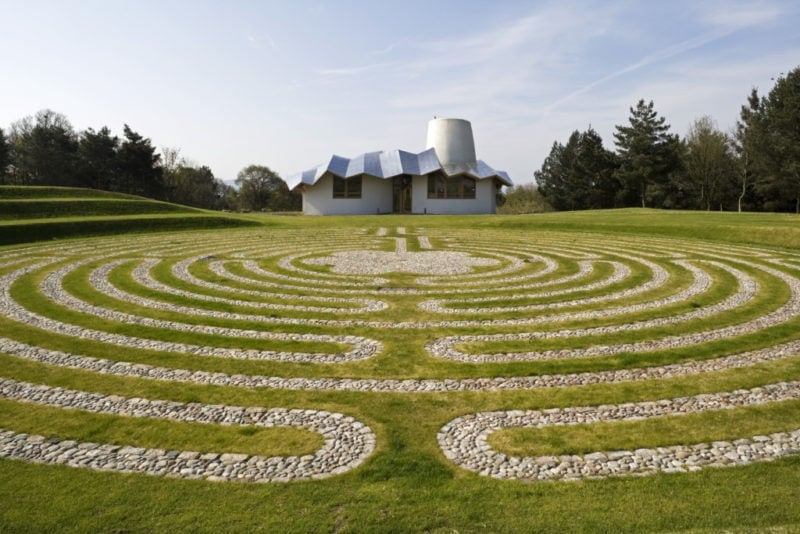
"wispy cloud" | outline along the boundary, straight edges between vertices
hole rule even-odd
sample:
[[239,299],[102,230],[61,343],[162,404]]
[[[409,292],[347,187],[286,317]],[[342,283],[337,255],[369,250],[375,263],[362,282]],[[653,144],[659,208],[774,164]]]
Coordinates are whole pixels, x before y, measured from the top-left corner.
[[399,45],[400,47],[401,42],[394,42],[381,49],[371,51],[370,54],[373,55],[385,55],[390,53],[395,50]]
[[270,35],[266,33],[261,33],[259,34],[249,34],[246,36],[246,40],[252,48],[259,49],[263,49],[266,47],[276,50],[279,49],[277,45]]
[[640,69],[666,60],[698,48],[718,40],[730,34],[734,30],[717,30],[695,38],[689,39],[647,55],[634,63],[591,82],[575,90],[553,102],[545,108],[545,113],[549,113],[555,108],[579,96],[587,93],[599,86],[622,76],[636,71]]
[[785,8],[772,2],[763,2],[743,4],[738,4],[731,2],[723,2],[714,9],[708,10],[704,18],[706,22],[713,25],[736,29],[765,24],[773,21],[779,18],[784,12]]
[[382,62],[378,63],[368,64],[359,66],[334,68],[320,68],[315,70],[317,74],[325,76],[340,76],[344,77],[360,75],[367,72],[386,68],[395,65],[395,62]]

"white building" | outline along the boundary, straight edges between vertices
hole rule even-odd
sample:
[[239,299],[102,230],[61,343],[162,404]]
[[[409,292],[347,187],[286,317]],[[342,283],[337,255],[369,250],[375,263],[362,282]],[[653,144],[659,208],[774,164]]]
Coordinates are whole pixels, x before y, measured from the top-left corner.
[[514,185],[508,175],[502,171],[497,171],[482,161],[477,160],[471,124],[464,119],[433,119],[428,123],[427,150],[417,154],[400,150],[366,153],[350,159],[334,155],[327,164],[320,165],[289,179],[289,186],[301,190],[303,197],[303,213],[310,215],[406,213],[459,214],[495,213],[496,192],[504,185]]

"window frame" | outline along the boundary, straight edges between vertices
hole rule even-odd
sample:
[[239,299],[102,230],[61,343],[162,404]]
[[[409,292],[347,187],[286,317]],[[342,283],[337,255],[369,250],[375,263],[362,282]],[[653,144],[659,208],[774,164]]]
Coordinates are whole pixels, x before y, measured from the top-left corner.
[[477,196],[477,180],[473,177],[462,174],[451,176],[446,176],[441,170],[428,175],[427,199],[474,200]]
[[336,175],[332,175],[332,198],[337,199],[362,199],[363,180],[361,175],[348,178],[343,178]]

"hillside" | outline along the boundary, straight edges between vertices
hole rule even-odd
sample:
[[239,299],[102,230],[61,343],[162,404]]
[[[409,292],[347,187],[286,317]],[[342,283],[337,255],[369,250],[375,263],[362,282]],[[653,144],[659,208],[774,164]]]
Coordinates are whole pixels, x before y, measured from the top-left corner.
[[253,222],[218,213],[154,200],[136,196],[79,188],[49,187],[0,186],[0,245],[37,241],[58,238],[136,232],[146,232],[170,230],[203,229],[253,225]]

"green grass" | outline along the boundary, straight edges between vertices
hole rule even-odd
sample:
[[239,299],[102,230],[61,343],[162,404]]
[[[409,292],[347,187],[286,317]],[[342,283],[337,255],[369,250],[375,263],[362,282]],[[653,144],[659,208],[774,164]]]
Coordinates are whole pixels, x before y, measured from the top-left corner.
[[155,213],[199,213],[197,210],[174,204],[145,200],[139,201],[108,199],[68,199],[46,200],[35,199],[27,200],[0,200],[0,220],[38,219],[47,218],[63,218],[67,217],[141,215]]
[[634,450],[643,447],[654,448],[683,442],[696,443],[738,439],[784,431],[799,426],[800,401],[786,401],[775,407],[766,408],[759,406],[746,407],[733,411],[715,411],[676,417],[657,417],[643,421],[627,422],[612,422],[537,429],[512,429],[500,430],[490,436],[489,443],[498,450],[510,454],[522,456],[561,454],[583,454],[594,451]]
[[0,185],[0,199],[30,199],[28,200],[73,199],[83,198],[92,199],[115,199],[144,200],[143,197],[106,191],[85,188],[46,186],[8,186]]
[[220,213],[177,205],[129,195],[79,188],[0,186],[0,246],[72,237],[80,237],[137,232],[152,232],[251,226],[256,223],[246,219],[228,216]]
[[[41,364],[0,353],[0,374],[11,379],[100,393],[184,402],[324,410],[343,413],[369,425],[377,436],[377,450],[363,465],[346,474],[319,481],[278,484],[215,483],[113,473],[0,460],[0,531],[102,531],[477,532],[595,532],[800,530],[800,457],[730,469],[567,483],[534,483],[494,480],[462,470],[443,457],[435,438],[440,428],[454,418],[479,411],[552,408],[633,402],[750,388],[800,377],[800,355],[746,368],[665,379],[533,390],[432,393],[386,393],[275,390],[211,386],[114,376]],[[115,229],[126,234],[1,247],[2,258],[21,257],[21,265],[58,253],[66,262],[103,255],[131,259],[111,272],[111,283],[129,293],[184,306],[283,318],[371,319],[381,321],[488,320],[526,316],[526,312],[445,315],[424,312],[416,305],[424,299],[449,296],[445,287],[429,295],[362,295],[389,301],[390,309],[368,314],[321,314],[258,309],[158,293],[133,282],[129,273],[149,250],[162,261],[153,270],[154,279],[176,288],[245,301],[304,304],[293,295],[315,295],[313,289],[273,288],[221,278],[204,262],[192,264],[191,274],[226,287],[284,293],[287,298],[261,297],[199,288],[176,279],[170,267],[189,256],[215,256],[237,276],[254,277],[236,261],[241,250],[268,271],[294,275],[277,264],[289,248],[316,257],[332,246],[393,250],[393,240],[373,245],[375,229],[407,227],[409,250],[416,250],[414,233],[426,234],[437,247],[449,238],[489,256],[494,248],[563,258],[563,268],[536,280],[551,280],[576,272],[579,259],[568,257],[568,249],[592,250],[631,266],[632,276],[616,287],[560,296],[486,301],[486,305],[538,304],[599,295],[640,284],[651,276],[645,267],[614,253],[638,250],[671,272],[671,284],[649,294],[598,306],[628,305],[668,295],[691,284],[691,275],[661,257],[685,249],[689,258],[731,257],[730,264],[754,277],[760,285],[756,298],[739,310],[688,323],[586,339],[549,341],[536,346],[574,348],[597,342],[627,342],[721,327],[763,315],[787,301],[789,290],[776,278],[736,262],[740,259],[769,266],[753,250],[800,255],[800,218],[781,215],[617,210],[523,216],[444,216],[296,217],[256,214],[226,216],[247,228],[203,229],[139,234],[151,224],[188,215],[136,214]],[[711,291],[664,309],[594,320],[577,320],[532,326],[407,329],[294,325],[210,318],[147,308],[102,295],[87,282],[90,272],[106,260],[98,260],[78,268],[64,278],[64,289],[82,300],[126,313],[187,323],[266,331],[361,335],[381,341],[384,353],[364,361],[325,365],[209,358],[116,346],[35,329],[0,316],[0,335],[34,345],[95,357],[194,370],[293,377],[412,378],[471,378],[597,371],[709,359],[799,338],[800,318],[753,334],[674,350],[558,361],[470,364],[434,359],[424,351],[424,344],[442,335],[555,330],[617,324],[686,312],[719,302],[737,290],[731,274],[714,267],[704,267],[715,281]],[[0,400],[0,427],[68,439],[174,449],[261,454],[306,454],[320,444],[319,435],[303,430],[257,429],[117,417]],[[643,421],[500,431],[490,437],[502,452],[521,455],[566,454],[739,438],[800,428],[800,400],[762,406]],[[200,344],[245,347],[336,350],[338,345],[277,342],[193,335],[109,321],[62,308],[38,293],[38,282],[61,262],[24,276],[9,288],[15,300],[38,313],[87,328]],[[419,287],[413,275],[391,274],[383,287]],[[510,342],[470,346],[475,350],[527,350],[530,345]],[[498,275],[485,296],[515,296]],[[51,221],[53,225],[97,224],[95,217]],[[580,283],[602,279],[611,269],[599,264],[595,274]],[[587,305],[541,312],[535,315],[594,309]],[[324,275],[330,270],[297,262],[296,266]],[[532,262],[522,272],[536,273],[542,266]],[[29,200],[59,197],[58,190]],[[483,293],[465,293],[456,298],[480,298]],[[0,267],[0,276],[17,267]],[[797,275],[797,269],[773,267]]]
[[64,439],[80,439],[85,441],[171,450],[189,450],[203,453],[221,451],[267,456],[311,454],[323,445],[321,436],[310,431],[293,428],[237,427],[133,418],[122,418],[110,415],[68,411],[52,407],[27,405],[0,399],[0,428],[12,428],[16,431]]

